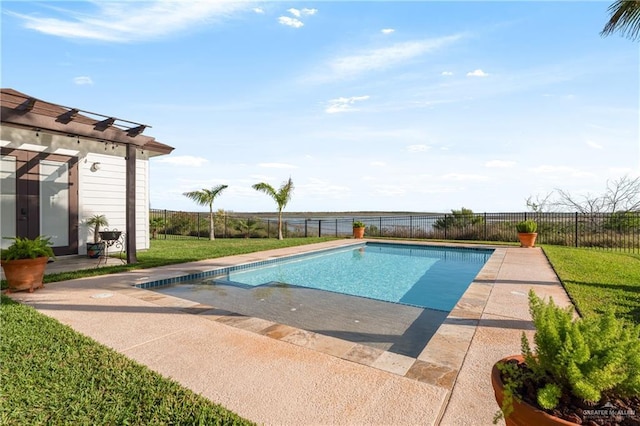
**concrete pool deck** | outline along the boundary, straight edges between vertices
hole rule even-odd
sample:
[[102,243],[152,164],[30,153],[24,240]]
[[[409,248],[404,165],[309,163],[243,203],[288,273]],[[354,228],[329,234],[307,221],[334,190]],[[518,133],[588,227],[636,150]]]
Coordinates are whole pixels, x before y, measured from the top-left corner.
[[[209,306],[132,287],[136,284],[323,248],[354,244],[353,239],[323,243],[55,283],[33,293],[19,292],[10,296],[147,366],[258,424],[281,425],[381,425],[394,424],[490,425],[497,408],[490,382],[490,367],[503,356],[520,353],[520,333],[532,331],[527,302],[529,288],[544,298],[552,296],[559,305],[569,305],[570,301],[541,249],[499,246],[465,294],[421,353],[414,358],[382,351],[368,350],[354,343],[264,320],[221,311]],[[63,260],[50,265],[61,269]]]

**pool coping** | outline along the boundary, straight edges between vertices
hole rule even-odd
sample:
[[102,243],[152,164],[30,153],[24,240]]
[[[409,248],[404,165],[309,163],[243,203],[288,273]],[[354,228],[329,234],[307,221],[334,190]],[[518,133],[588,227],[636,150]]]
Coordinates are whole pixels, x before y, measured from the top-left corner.
[[215,308],[211,306],[172,296],[158,293],[149,288],[144,288],[145,284],[156,282],[174,283],[184,276],[184,271],[176,272],[167,276],[146,281],[142,278],[132,285],[137,291],[129,296],[160,306],[172,308],[229,326],[373,368],[410,379],[430,384],[444,389],[450,394],[477,328],[506,253],[507,247],[484,245],[451,244],[430,242],[364,239],[356,241],[348,240],[329,248],[296,247],[296,254],[271,255],[261,260],[250,260],[234,264],[233,260],[242,256],[229,257],[229,264],[206,269],[199,266],[191,276],[235,266],[275,261],[341,247],[356,246],[366,242],[441,247],[494,250],[492,254],[422,351],[417,357],[410,357],[290,326]]

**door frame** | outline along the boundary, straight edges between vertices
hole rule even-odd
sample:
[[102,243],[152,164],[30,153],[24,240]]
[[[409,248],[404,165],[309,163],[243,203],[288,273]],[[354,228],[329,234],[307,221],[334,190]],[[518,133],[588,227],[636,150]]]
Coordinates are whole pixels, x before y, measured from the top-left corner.
[[78,254],[78,157],[51,153],[21,150],[14,148],[1,148],[0,153],[4,156],[11,156],[16,158],[16,236],[34,238],[40,235],[40,161],[47,160],[68,163],[68,182],[69,186],[68,197],[69,208],[68,217],[68,246],[52,247],[55,255]]

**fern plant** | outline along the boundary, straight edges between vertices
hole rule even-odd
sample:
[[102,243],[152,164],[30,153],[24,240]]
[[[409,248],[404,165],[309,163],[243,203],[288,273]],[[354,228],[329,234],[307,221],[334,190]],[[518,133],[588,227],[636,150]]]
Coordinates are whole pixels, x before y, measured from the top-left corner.
[[[529,308],[535,328],[534,342],[535,346],[535,353],[524,332],[521,341],[522,351],[527,373],[516,373],[508,367],[500,366],[506,389],[512,392],[533,385],[537,390],[537,402],[540,407],[549,410],[557,407],[563,395],[572,395],[592,404],[599,402],[605,393],[610,397],[635,397],[640,395],[640,325],[633,325],[616,318],[613,312],[581,318],[575,318],[572,307],[562,308],[557,306],[551,297],[546,303],[530,289],[529,296]],[[512,411],[513,398],[520,398],[517,392],[504,400],[501,410],[505,416]]]
[[40,257],[54,257],[54,254],[51,245],[50,237],[37,236],[36,238],[32,239],[24,237],[17,237],[11,238],[14,242],[6,249],[2,249],[0,252],[0,258],[6,261],[24,259],[34,259]]
[[353,224],[353,228],[365,228],[366,226],[366,224],[364,222],[360,221],[354,221]]

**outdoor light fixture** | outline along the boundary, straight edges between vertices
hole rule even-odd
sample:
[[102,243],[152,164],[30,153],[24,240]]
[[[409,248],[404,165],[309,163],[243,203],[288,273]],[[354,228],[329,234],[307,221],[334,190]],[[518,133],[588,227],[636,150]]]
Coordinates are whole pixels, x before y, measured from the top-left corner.
[[95,162],[91,165],[90,169],[93,173],[94,172],[98,171],[101,167],[101,163],[99,162]]

